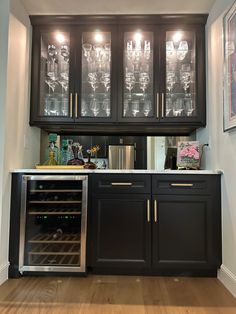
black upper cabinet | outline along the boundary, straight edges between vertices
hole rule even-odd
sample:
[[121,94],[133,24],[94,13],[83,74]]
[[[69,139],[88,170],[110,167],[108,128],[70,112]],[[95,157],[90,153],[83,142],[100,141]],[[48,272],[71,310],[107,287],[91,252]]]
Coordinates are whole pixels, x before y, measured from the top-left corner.
[[206,15],[188,15],[176,16],[154,15],[152,16],[131,16],[63,17],[55,16],[48,17],[32,16],[33,33],[32,83],[30,124],[38,126],[51,131],[79,131],[83,133],[104,134],[187,134],[198,127],[205,125],[205,31]]

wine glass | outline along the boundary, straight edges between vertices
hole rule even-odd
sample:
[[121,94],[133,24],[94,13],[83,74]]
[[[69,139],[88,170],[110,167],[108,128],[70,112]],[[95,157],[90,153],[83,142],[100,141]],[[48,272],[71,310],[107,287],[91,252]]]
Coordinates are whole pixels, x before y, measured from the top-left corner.
[[82,46],[84,53],[84,55],[88,62],[90,61],[90,58],[92,49],[92,45],[88,43],[84,43]]
[[95,117],[99,114],[100,110],[100,107],[97,99],[96,98],[92,98],[92,100],[90,102],[90,108],[93,113]]
[[85,101],[82,101],[81,108],[81,116],[87,116],[88,114],[88,109],[87,105]]
[[145,93],[145,91],[150,81],[150,78],[148,73],[146,72],[143,72],[139,73],[139,82],[140,88],[143,92],[144,95]]
[[166,55],[167,59],[168,59],[172,58],[175,54],[175,50],[173,41],[166,41]]
[[149,116],[149,114],[151,110],[151,101],[150,100],[146,100],[145,102],[144,100],[143,112],[145,117]]
[[187,41],[180,41],[179,46],[177,50],[177,54],[176,55],[178,60],[182,61],[182,59],[183,61],[185,57],[188,52],[188,45]]
[[102,106],[102,108],[105,112],[107,117],[109,117],[111,112],[110,100],[109,98],[105,98],[103,101]]
[[110,73],[104,72],[103,71],[101,78],[100,77],[100,82],[104,85],[106,92],[108,92],[110,88]]
[[129,99],[131,99],[131,92],[135,85],[136,80],[135,79],[134,73],[130,72],[126,73],[125,81],[126,85],[126,87],[129,91]]
[[96,88],[97,90],[99,84],[98,81],[98,76],[96,72],[91,72],[89,73],[88,74],[88,83],[90,84],[93,91],[93,94],[95,94]]
[[169,92],[170,94],[171,92],[173,87],[176,82],[176,75],[174,71],[168,71],[166,74],[166,87]]
[[139,101],[138,100],[134,100],[133,102],[132,100],[132,114],[135,118],[136,117],[140,110],[139,109]]
[[182,85],[183,83],[183,87],[185,94],[186,96],[187,94],[187,89],[189,88],[191,80],[191,77],[190,72],[186,71],[180,71],[180,78]]

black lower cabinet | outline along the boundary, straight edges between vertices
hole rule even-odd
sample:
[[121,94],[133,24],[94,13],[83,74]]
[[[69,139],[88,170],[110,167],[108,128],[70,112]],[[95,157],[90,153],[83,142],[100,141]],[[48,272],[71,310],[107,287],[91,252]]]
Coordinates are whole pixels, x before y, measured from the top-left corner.
[[214,209],[211,198],[207,196],[167,195],[154,195],[153,199],[154,207],[153,235],[152,248],[152,267],[157,270],[179,270],[184,273],[193,270],[204,270],[217,269],[219,262],[214,253],[214,247],[218,244],[213,242],[218,241],[221,234],[214,233],[214,224],[217,223],[217,218],[213,214]]
[[[178,177],[178,175],[168,177],[152,175],[152,187],[149,194],[142,194],[143,189],[140,189],[140,194],[132,192],[132,184],[129,189],[130,193],[123,194],[124,187],[110,187],[114,194],[108,192],[108,188],[93,195],[92,220],[91,266],[94,273],[119,274],[177,275],[192,275],[215,276],[221,264],[221,215],[220,180],[219,176],[204,177],[199,175]],[[93,189],[98,190],[98,182],[103,181],[109,186],[109,177],[101,177],[97,175]],[[123,177],[116,176],[116,181],[124,181]],[[136,182],[135,176],[131,176],[129,182]]]
[[95,269],[98,268],[107,272],[110,268],[131,271],[135,269],[145,269],[151,266],[150,251],[151,247],[150,238],[151,233],[150,218],[150,196],[143,194],[134,194],[130,195],[118,194],[112,195],[102,195],[96,196],[93,200],[93,236],[91,248],[92,248],[92,264]]

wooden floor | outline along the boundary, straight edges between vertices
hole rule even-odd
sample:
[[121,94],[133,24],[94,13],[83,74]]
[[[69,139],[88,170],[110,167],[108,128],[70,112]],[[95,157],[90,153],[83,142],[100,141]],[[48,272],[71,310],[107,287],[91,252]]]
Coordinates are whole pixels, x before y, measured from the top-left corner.
[[19,279],[12,279],[3,284],[0,288],[0,314],[9,313],[29,314],[40,313],[60,314],[64,313],[71,314],[89,314],[93,313],[100,314],[145,314],[190,314],[194,313],[199,314],[230,314],[236,314],[236,300],[224,287],[216,278],[190,278],[158,277],[104,276],[90,276],[86,278],[70,277],[26,277]]

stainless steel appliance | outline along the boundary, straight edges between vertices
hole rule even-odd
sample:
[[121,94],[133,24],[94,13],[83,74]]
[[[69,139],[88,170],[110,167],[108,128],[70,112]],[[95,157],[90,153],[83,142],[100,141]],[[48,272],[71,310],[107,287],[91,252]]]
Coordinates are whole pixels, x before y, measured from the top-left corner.
[[109,169],[134,169],[135,153],[135,149],[133,145],[109,145],[108,154],[108,165]]
[[19,272],[31,271],[70,272],[86,272],[86,246],[87,194],[88,176],[64,175],[23,175],[20,231],[19,264]]

